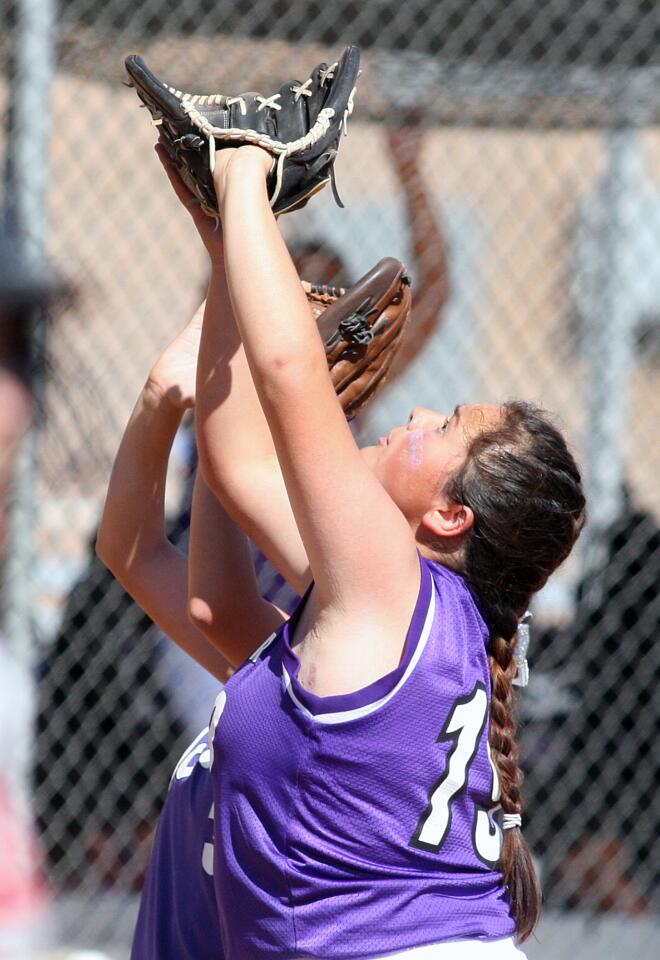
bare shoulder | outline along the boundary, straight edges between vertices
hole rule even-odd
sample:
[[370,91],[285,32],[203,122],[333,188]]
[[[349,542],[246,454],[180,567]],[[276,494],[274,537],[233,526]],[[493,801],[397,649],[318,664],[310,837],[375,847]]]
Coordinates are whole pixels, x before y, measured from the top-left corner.
[[420,569],[418,563],[415,571],[407,576],[403,575],[395,591],[389,584],[383,592],[376,588],[367,592],[363,603],[352,604],[348,607],[330,604],[319,609],[314,590],[309,602],[293,632],[293,646],[300,662],[299,679],[303,686],[318,696],[333,696],[352,693],[370,685],[395,670],[400,664],[420,597]]

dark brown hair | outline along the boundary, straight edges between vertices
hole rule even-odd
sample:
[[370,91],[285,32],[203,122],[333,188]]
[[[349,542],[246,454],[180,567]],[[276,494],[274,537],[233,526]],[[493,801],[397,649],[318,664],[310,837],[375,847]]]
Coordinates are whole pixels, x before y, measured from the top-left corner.
[[[466,461],[450,479],[444,491],[453,501],[471,507],[475,520],[467,539],[460,569],[476,596],[490,632],[489,657],[492,685],[489,744],[500,779],[502,812],[519,815],[522,809],[521,785],[522,776],[518,766],[517,727],[512,683],[516,670],[514,656],[518,623],[531,599],[570,552],[585,521],[585,502],[579,469],[561,434],[540,409],[518,401],[504,404],[502,419],[498,426],[474,437],[469,443]],[[527,844],[518,827],[504,832],[501,866],[520,943],[529,937],[539,919],[542,893]]]

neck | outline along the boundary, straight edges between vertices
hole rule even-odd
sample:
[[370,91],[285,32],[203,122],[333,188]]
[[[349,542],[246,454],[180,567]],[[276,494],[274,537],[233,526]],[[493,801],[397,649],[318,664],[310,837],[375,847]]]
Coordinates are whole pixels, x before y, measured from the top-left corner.
[[463,573],[465,553],[465,538],[461,536],[444,538],[432,537],[426,529],[420,525],[417,529],[415,539],[420,553],[426,558],[441,564],[458,573]]

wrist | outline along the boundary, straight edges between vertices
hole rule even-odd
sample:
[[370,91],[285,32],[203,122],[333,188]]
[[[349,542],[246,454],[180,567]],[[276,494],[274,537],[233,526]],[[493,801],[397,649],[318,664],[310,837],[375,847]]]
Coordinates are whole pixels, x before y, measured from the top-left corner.
[[224,264],[224,238],[221,224],[219,220],[215,225],[211,226],[210,218],[207,217],[205,224],[207,230],[206,234],[202,237],[205,248],[209,257],[210,262],[212,269],[221,268]]
[[250,144],[246,144],[235,150],[232,159],[230,168],[232,176],[238,175],[239,171],[244,172],[250,171],[250,173],[257,177],[266,177],[271,170],[274,160],[273,156],[264,149],[256,145]]
[[215,190],[221,214],[230,184],[238,183],[247,185],[246,189],[254,192],[259,185],[263,185],[264,194],[266,190],[266,179],[272,167],[273,157],[263,149],[253,145],[248,144],[240,147],[221,151],[216,156],[216,164],[213,176]]
[[216,248],[212,248],[206,245],[207,252],[209,256],[209,261],[212,275],[225,269],[224,246],[220,245]]

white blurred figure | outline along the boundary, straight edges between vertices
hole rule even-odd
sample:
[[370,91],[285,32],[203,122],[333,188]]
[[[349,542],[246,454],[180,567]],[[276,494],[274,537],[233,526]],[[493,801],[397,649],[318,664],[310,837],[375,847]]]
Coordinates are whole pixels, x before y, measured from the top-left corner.
[[[46,944],[49,938],[51,900],[38,847],[27,790],[34,710],[34,690],[29,668],[14,655],[11,644],[0,626],[0,957],[4,960],[25,960],[32,950]],[[4,232],[0,232],[0,569],[5,570],[8,545],[8,519],[17,455],[33,415],[33,397],[30,385],[29,318],[32,307],[47,302],[54,291],[53,282],[45,276],[39,276],[24,263]]]

